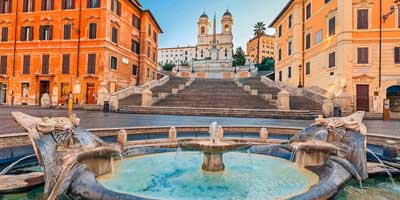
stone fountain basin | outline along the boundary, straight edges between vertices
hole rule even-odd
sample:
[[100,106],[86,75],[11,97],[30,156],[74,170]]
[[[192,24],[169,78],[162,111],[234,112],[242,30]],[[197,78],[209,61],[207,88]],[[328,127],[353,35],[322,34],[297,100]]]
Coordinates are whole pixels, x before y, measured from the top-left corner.
[[248,149],[252,146],[251,145],[244,143],[240,143],[223,141],[214,143],[210,141],[187,140],[186,140],[178,141],[178,145],[182,150],[187,151],[200,151],[206,153],[224,153],[234,151],[240,151]]

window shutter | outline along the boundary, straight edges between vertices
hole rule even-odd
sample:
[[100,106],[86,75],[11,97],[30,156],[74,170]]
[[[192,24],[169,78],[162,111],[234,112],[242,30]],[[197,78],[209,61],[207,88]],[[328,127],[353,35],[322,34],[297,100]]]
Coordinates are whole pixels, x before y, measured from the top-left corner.
[[117,13],[120,17],[121,15],[121,4],[118,0],[117,5]]
[[75,9],[75,0],[70,0],[71,2],[71,9]]
[[30,0],[24,0],[23,3],[23,12],[27,12],[28,10],[28,1]]
[[30,55],[24,55],[23,60],[23,74],[29,74],[30,72]]
[[42,0],[41,3],[41,9],[42,11],[46,10],[46,6],[45,8],[46,4],[46,0]]
[[29,41],[32,41],[33,40],[34,28],[33,26],[28,28],[30,29],[29,36]]
[[49,55],[43,55],[42,58],[42,73],[44,74],[48,74],[49,72]]
[[7,12],[7,13],[11,13],[12,11],[12,0],[9,0],[9,8]]
[[51,24],[49,27],[49,40],[52,40],[53,38],[53,27]]
[[62,74],[69,74],[70,60],[70,56],[69,54],[65,54],[64,56],[63,54],[62,69]]
[[26,33],[27,27],[23,27],[21,28],[20,39],[22,41],[26,41],[27,40],[26,35]]
[[91,0],[87,0],[87,6],[85,7],[90,8],[91,8]]
[[44,28],[45,27],[41,26],[39,28],[39,39],[42,40],[44,39]]
[[53,10],[54,10],[54,0],[49,0],[50,5],[50,9]]
[[395,58],[395,62],[396,64],[400,64],[400,47],[395,47],[395,54],[394,52]]
[[0,61],[0,74],[7,74],[7,56],[1,56]]
[[115,0],[112,0],[111,3],[111,9],[114,13],[115,10],[114,6]]
[[66,1],[68,0],[62,0],[62,8],[63,10],[66,9]]
[[3,27],[2,30],[2,39],[0,40],[4,41],[8,41],[8,27]]

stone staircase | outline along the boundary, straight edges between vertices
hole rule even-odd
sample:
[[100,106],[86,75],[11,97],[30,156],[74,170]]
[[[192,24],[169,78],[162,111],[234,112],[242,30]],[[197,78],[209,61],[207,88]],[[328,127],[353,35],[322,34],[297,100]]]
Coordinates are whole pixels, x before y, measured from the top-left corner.
[[237,87],[232,80],[220,79],[196,79],[192,84],[181,91],[177,94],[170,95],[166,98],[161,100],[153,106],[164,107],[179,107],[202,108],[223,108],[246,109],[276,109],[276,106],[270,104],[258,96],[253,96],[249,94],[241,88]]

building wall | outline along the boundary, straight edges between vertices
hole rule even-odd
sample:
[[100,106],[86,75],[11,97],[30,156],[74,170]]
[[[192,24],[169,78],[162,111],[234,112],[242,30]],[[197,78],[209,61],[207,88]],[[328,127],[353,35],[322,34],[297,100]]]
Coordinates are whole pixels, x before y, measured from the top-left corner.
[[189,63],[194,59],[196,58],[196,47],[190,46],[185,47],[167,48],[162,48],[158,49],[158,60],[160,65],[163,65],[167,63],[177,64],[182,63]]
[[[352,101],[351,103],[354,110],[360,109],[357,103],[357,85],[367,85],[369,89],[369,111],[374,112],[382,112],[383,104],[383,100],[387,98],[386,91],[388,87],[400,84],[400,64],[395,63],[394,55],[394,47],[400,47],[400,33],[398,13],[398,9],[390,16],[386,22],[382,23],[382,53],[381,84],[379,87],[379,41],[380,13],[379,0],[332,0],[328,3],[317,0],[310,0],[304,1],[304,8],[302,0],[295,0],[279,18],[273,26],[278,32],[278,27],[283,24],[284,29],[282,37],[276,36],[278,50],[280,46],[283,50],[283,57],[280,62],[277,58],[276,69],[276,80],[279,80],[279,71],[287,72],[287,66],[292,65],[296,66],[300,65],[305,66],[309,61],[310,65],[310,74],[305,74],[305,67],[302,68],[302,76],[295,76],[293,81],[285,76],[284,82],[292,86],[297,86],[299,81],[299,77],[303,77],[302,84],[306,87],[319,87],[327,91],[327,96],[336,96],[347,95],[351,96]],[[299,26],[296,30],[294,26],[291,31],[285,31],[288,15],[291,13],[300,13],[304,11],[306,6],[310,1],[312,4],[312,17],[304,21],[304,29],[300,16]],[[311,48],[304,50],[304,56],[302,53],[302,48],[298,48],[299,57],[293,56],[286,56],[287,40],[294,35],[301,35],[297,39],[293,38],[295,45],[301,46],[306,42],[302,35],[302,29],[305,34],[311,33]],[[357,13],[358,9],[368,9],[368,28],[361,30],[357,28]],[[357,49],[360,47],[368,47],[368,64],[358,64],[358,56]],[[328,20],[333,17],[336,17],[336,34],[328,36]],[[393,3],[392,1],[382,1],[382,13],[386,14]],[[336,54],[335,61],[335,66],[329,68],[329,54],[333,52]],[[322,41],[319,43],[315,43],[315,39],[317,31],[322,31]]]
[[[140,66],[143,73],[149,68],[153,72],[157,72],[156,59],[157,40],[154,41],[153,36],[148,34],[140,34],[148,30],[146,25],[151,24],[156,35],[161,32],[149,12],[143,11],[127,0],[120,0],[121,6],[121,17],[111,10],[111,0],[101,0],[101,8],[87,8],[86,1],[82,1],[82,11],[80,16],[79,7],[79,1],[75,1],[75,9],[69,10],[61,10],[61,1],[54,1],[54,9],[49,11],[41,11],[41,1],[35,1],[35,12],[22,12],[22,0],[18,0],[18,16],[16,20],[17,2],[14,0],[12,12],[8,14],[0,14],[0,27],[9,27],[8,42],[0,42],[0,56],[7,55],[7,75],[0,75],[0,82],[7,85],[7,103],[37,105],[40,101],[40,94],[39,90],[40,81],[50,81],[49,93],[54,105],[67,102],[68,95],[62,95],[62,85],[69,85],[67,93],[71,92],[75,82],[79,82],[81,90],[80,94],[74,94],[74,100],[81,104],[87,103],[87,85],[92,84],[95,88],[96,94],[101,82],[105,81],[110,91],[116,91],[136,83],[138,77],[132,74],[132,65]],[[39,25],[53,25],[53,39],[48,41],[39,40]],[[21,41],[21,30],[23,26],[34,26],[33,41]],[[95,74],[91,75],[87,73],[88,54],[96,54]],[[62,58],[64,54],[70,54],[69,74],[62,74]],[[41,70],[42,66],[42,57],[45,53],[50,56],[49,69],[49,74],[43,74]],[[23,55],[31,55],[30,74],[23,74]],[[131,39],[140,41],[142,48],[139,55],[131,51]],[[70,40],[63,40],[64,24],[73,24]],[[89,23],[97,23],[97,30],[96,39],[89,39]],[[132,13],[141,18],[141,25],[140,30],[132,25]],[[114,44],[111,39],[111,27],[116,27],[118,31],[118,43]],[[118,64],[116,70],[110,68],[110,56],[117,57]],[[29,83],[29,90],[28,95],[22,97],[22,83]],[[80,48],[78,65],[78,39],[79,19],[81,19]],[[147,58],[146,53],[148,44],[155,55],[152,59]],[[16,35],[15,52],[15,68],[14,65],[14,34]],[[141,84],[150,79],[142,78]]]
[[[275,38],[274,36],[266,35],[262,35],[260,39],[260,47],[259,58],[259,62],[263,62],[261,61],[265,58],[271,57],[269,58],[275,58],[274,52],[275,50]],[[258,39],[259,38],[255,37],[253,38],[247,42],[247,54],[250,59],[251,62],[256,63],[257,61],[258,40]]]

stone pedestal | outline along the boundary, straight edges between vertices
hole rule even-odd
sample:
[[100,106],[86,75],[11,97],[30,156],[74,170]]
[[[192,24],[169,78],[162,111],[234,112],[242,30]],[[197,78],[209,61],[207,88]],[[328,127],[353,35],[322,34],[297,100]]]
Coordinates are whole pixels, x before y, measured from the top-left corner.
[[223,154],[221,153],[212,153],[204,152],[203,160],[202,169],[206,171],[213,171],[211,172],[223,171],[225,168],[225,166],[223,162]]
[[122,131],[121,129],[118,133],[118,137],[117,140],[119,145],[121,149],[122,152],[124,150],[127,143],[127,133],[126,131],[122,129]]
[[178,141],[177,140],[177,132],[175,127],[171,127],[168,134],[169,141],[174,142]]
[[278,99],[277,106],[279,110],[290,110],[290,96],[289,92],[285,89],[282,89],[278,94]]
[[263,142],[267,142],[269,137],[269,133],[267,129],[268,128],[262,128],[260,131],[260,140]]
[[330,117],[334,116],[333,115],[334,110],[334,106],[333,102],[329,99],[328,99],[326,100],[325,100],[322,106],[322,108],[323,116],[327,118]]
[[117,96],[111,96],[109,102],[110,100],[110,110],[113,111],[118,111],[119,105],[119,101]]
[[142,91],[142,106],[151,106],[152,104],[152,93],[150,89],[146,88]]
[[49,94],[45,93],[46,94],[43,94],[40,101],[41,101],[41,107],[44,108],[49,108],[51,105],[50,97]]
[[54,105],[58,105],[58,97],[59,91],[57,86],[53,86],[53,88],[51,100],[51,104]]

